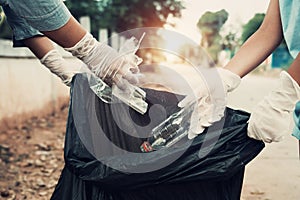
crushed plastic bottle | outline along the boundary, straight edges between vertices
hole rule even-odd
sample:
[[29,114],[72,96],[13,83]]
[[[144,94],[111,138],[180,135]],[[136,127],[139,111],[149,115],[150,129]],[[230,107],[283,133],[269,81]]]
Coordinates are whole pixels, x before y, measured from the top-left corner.
[[194,106],[194,104],[190,104],[190,105],[183,108],[179,111],[171,115],[165,120],[157,126],[151,130],[151,136],[146,140],[148,141],[144,141],[140,147],[141,151],[144,152],[149,152],[158,150],[164,148],[169,147],[175,144],[188,135],[188,131],[190,127],[190,120],[191,116]]
[[[139,113],[143,114],[147,111],[148,105],[145,101],[146,93],[140,88],[127,82],[126,85],[126,90],[122,90],[118,88],[118,87],[114,85],[110,86],[105,82],[101,79],[93,74],[89,74],[88,79],[90,87],[95,94],[105,103],[111,103],[114,95],[120,100],[128,105]],[[134,36],[124,42],[123,46],[120,48],[119,52],[129,63],[133,63],[138,66],[142,61],[142,59],[135,55],[140,46],[141,42],[145,35],[145,32],[138,41]]]

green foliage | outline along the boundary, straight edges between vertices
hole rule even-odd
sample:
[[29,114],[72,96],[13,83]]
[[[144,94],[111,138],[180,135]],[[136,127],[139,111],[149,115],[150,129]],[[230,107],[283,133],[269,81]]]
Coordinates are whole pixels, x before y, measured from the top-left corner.
[[197,26],[199,29],[202,35],[201,46],[205,48],[216,63],[218,62],[218,53],[220,52],[221,48],[220,42],[222,38],[219,32],[226,21],[227,21],[228,17],[228,13],[226,10],[222,9],[222,10],[215,12],[207,12],[202,15],[197,24]]
[[218,33],[225,22],[227,21],[228,17],[228,13],[226,10],[222,9],[222,10],[215,12],[211,12],[209,11],[204,13],[199,20],[197,24],[197,26],[200,30],[200,31],[205,33],[207,34],[209,33],[214,34]]
[[2,24],[0,26],[0,38],[3,39],[12,39],[12,31],[6,20],[4,20]]
[[5,15],[1,7],[0,8],[0,27],[1,25],[4,21]]
[[226,50],[230,52],[230,57],[233,57],[237,47],[240,45],[240,37],[237,36],[237,32],[231,30],[224,36],[223,37],[221,43],[222,47],[220,47],[224,50]]
[[134,28],[147,27],[162,27],[166,22],[168,16],[172,15],[176,17],[181,17],[181,10],[184,8],[180,0],[175,0],[125,0],[127,1],[121,0],[67,0],[66,3],[72,14],[78,19],[82,16],[90,16],[92,24],[92,32],[96,31],[100,28],[106,28],[111,31],[115,31],[119,32]]
[[242,42],[244,42],[258,29],[261,25],[264,19],[265,15],[266,14],[260,13],[256,13],[254,17],[249,20],[243,27],[243,30],[241,38]]
[[0,38],[5,39],[11,39],[12,37],[12,31],[7,22],[6,19],[5,15],[3,11],[0,6]]

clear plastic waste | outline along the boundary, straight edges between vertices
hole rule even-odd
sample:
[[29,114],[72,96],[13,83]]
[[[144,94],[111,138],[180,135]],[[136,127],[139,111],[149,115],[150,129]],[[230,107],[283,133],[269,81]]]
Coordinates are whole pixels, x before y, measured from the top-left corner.
[[[92,73],[88,77],[89,85],[92,90],[100,99],[106,103],[112,103],[113,96],[117,97],[120,100],[138,112],[143,114],[147,111],[148,105],[145,101],[146,93],[140,88],[127,82],[126,83],[126,90],[122,90],[115,85],[110,86],[104,81]],[[130,39],[126,40],[122,47],[120,48],[119,53],[130,63],[132,63],[138,66],[143,60],[136,55],[135,55],[145,34],[143,34],[139,41],[136,38],[132,37]]]
[[175,144],[188,135],[188,131],[190,127],[190,118],[194,107],[194,103],[191,103],[190,105],[183,108],[177,112],[171,115],[165,120],[157,126],[151,130],[150,138],[149,136],[146,142],[145,140],[140,147],[141,151],[144,152],[149,152],[161,149],[162,148],[169,147]]

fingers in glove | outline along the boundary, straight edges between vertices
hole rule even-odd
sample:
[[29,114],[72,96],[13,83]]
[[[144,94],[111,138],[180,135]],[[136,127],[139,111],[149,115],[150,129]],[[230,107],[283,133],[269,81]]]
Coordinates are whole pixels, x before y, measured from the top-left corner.
[[206,128],[212,125],[205,116],[200,116],[200,117],[198,116],[197,118],[191,119],[191,122],[190,131],[195,133],[196,134],[201,134],[205,129]]
[[[199,133],[196,133],[192,131],[189,131],[188,135],[188,139],[190,139],[190,140],[195,138],[195,137],[199,135]],[[205,130],[204,126],[202,132]]]
[[258,140],[260,140],[267,143],[271,143],[272,141],[272,139],[271,138],[262,136],[261,131],[263,130],[258,129],[254,124],[254,126],[249,124],[248,129],[248,136],[253,139]]
[[200,124],[205,127],[207,127],[211,125],[210,121],[213,121],[213,110],[215,107],[216,106],[212,104],[211,99],[209,96],[205,96],[207,97],[203,97],[198,104],[199,104],[198,108],[200,113]]
[[125,64],[125,60],[123,58],[119,58],[115,60],[104,70],[103,69],[102,75],[103,79],[108,79],[106,78],[114,79],[115,75],[119,73],[120,69],[122,69],[123,65]]
[[201,123],[201,113],[199,111],[198,107],[196,107],[191,116],[190,123],[190,125],[188,137],[189,139],[193,139],[195,137],[199,134],[201,134],[205,129],[205,125],[204,127]]
[[138,85],[140,82],[140,80],[144,78],[144,75],[142,74],[137,74],[127,73],[126,75],[122,76],[122,77],[128,81],[130,83],[134,85]]
[[113,77],[112,81],[113,83],[111,84],[114,84],[120,89],[124,92],[126,92],[128,88],[128,83],[129,85],[128,81],[127,81],[119,74],[115,74],[117,75]]
[[[139,81],[139,76],[137,76],[137,75],[139,71],[139,69],[137,67],[135,68],[131,66],[131,65],[127,63],[127,64],[124,65],[124,67],[122,67],[118,73],[119,74],[130,83],[133,84],[137,84]],[[135,74],[131,72],[134,71],[135,73]]]
[[188,95],[178,103],[178,107],[182,108],[186,106],[191,103],[191,102],[195,100],[195,96],[194,98],[192,95]]
[[130,68],[130,72],[134,74],[138,74],[140,71],[138,67],[139,66],[131,66]]
[[105,76],[112,77],[112,78],[118,74],[120,75],[130,83],[133,84],[137,84],[138,82],[138,76],[134,76],[139,73],[139,68],[135,65],[132,64],[134,63],[128,63],[126,60],[122,59],[112,65],[114,66],[112,67],[111,68]]
[[212,124],[220,120],[221,120],[224,115],[226,107],[226,105],[225,104],[221,105],[223,104],[216,104],[213,108],[210,114],[210,117],[208,118],[208,122]]
[[188,139],[192,139],[196,137],[198,135],[202,133],[205,129],[205,127],[200,124],[200,114],[198,110],[199,109],[195,109],[192,114],[191,116],[189,132],[188,133]]
[[274,119],[273,119],[275,114],[268,116],[268,114],[263,114],[268,112],[264,109],[258,105],[257,108],[254,113],[251,114],[249,121],[247,132],[249,137],[257,140],[261,140],[264,142],[268,143],[275,142],[279,142],[283,140],[285,134],[288,134],[288,127],[287,122],[288,116],[283,117],[286,121],[285,120],[282,124],[281,120],[274,124]]

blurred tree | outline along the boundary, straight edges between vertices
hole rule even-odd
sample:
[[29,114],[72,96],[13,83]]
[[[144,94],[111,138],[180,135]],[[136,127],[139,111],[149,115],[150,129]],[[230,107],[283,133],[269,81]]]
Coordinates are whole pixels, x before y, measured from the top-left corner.
[[[66,0],[65,3],[68,8],[74,17],[75,17],[78,21],[80,17],[85,16],[89,16],[91,20],[91,32],[96,38],[97,36],[99,27],[100,28],[105,28],[105,26],[107,26],[106,20],[107,22],[107,15],[106,17],[102,15],[103,12],[105,7],[107,6],[110,1],[111,0]],[[103,21],[99,19],[103,18]]]
[[253,18],[252,18],[243,26],[243,30],[242,34],[241,39],[243,43],[260,27],[262,23],[265,16],[266,15],[262,13],[259,13],[255,14]]
[[215,12],[207,12],[202,15],[197,24],[197,26],[199,29],[201,33],[202,37],[200,45],[205,48],[208,52],[209,54],[216,63],[218,62],[218,55],[221,50],[222,46],[221,46],[220,42],[222,38],[220,34],[220,31],[222,27],[227,20],[228,18],[228,14],[226,10],[222,9],[222,10]]
[[240,39],[237,35],[237,32],[231,31],[229,31],[222,39],[222,47],[220,47],[224,50],[226,50],[230,52],[230,57],[233,57],[234,54],[236,49],[239,45],[240,43]]
[[82,16],[88,16],[91,18],[92,26],[92,33],[96,34],[99,28],[105,28],[111,31],[121,32],[130,29],[134,28],[147,27],[161,27],[167,23],[167,19],[169,15],[176,17],[181,17],[181,11],[184,7],[180,0],[111,0],[69,0],[64,1],[74,16],[78,19]]
[[1,7],[0,8],[0,38],[5,39],[11,39],[12,37],[12,31],[7,22],[6,19],[5,15]]
[[5,15],[1,7],[0,8],[0,25],[3,23]]
[[3,23],[0,25],[0,38],[3,39],[12,39],[12,31],[6,20],[4,19]]
[[[163,27],[167,22],[168,17],[181,17],[181,11],[184,7],[181,0],[176,0],[103,0],[67,0],[65,3],[77,20],[82,16],[89,16],[91,20],[91,33],[96,37],[98,37],[98,32],[100,28],[107,29],[110,37],[112,32],[122,32],[130,29],[148,27]],[[146,60],[146,59],[154,61],[157,60],[163,60],[161,52],[153,49],[148,48],[148,49],[139,50],[138,55]],[[143,42],[147,46],[152,46],[151,44],[159,42],[163,42],[161,37],[157,34],[154,28],[152,34],[148,29],[147,37],[144,38]],[[128,37],[135,36],[139,39],[140,35],[122,35]],[[147,54],[149,58],[145,58]]]

